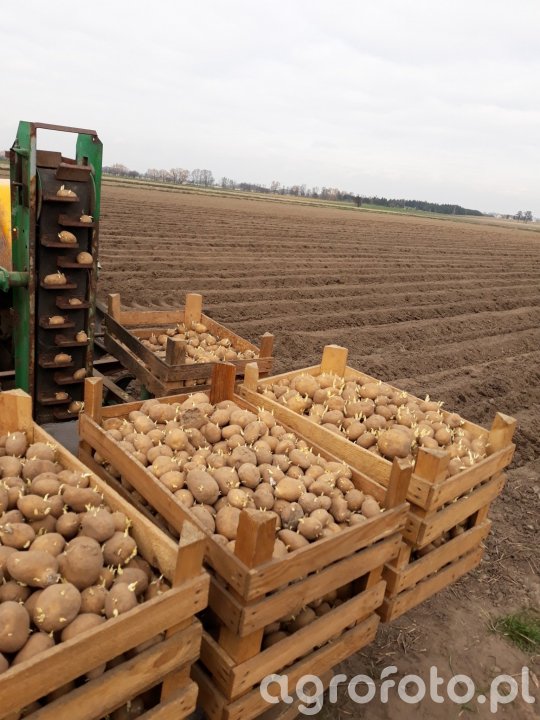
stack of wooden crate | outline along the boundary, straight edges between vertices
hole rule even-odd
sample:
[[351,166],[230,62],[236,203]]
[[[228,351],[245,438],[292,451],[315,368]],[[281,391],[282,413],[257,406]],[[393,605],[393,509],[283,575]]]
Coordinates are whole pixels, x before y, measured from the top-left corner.
[[[382,578],[383,568],[398,554],[409,506],[405,501],[411,470],[410,464],[395,461],[386,488],[353,469],[351,478],[355,486],[373,495],[386,508],[378,516],[292,552],[283,558],[273,559],[276,520],[268,512],[242,510],[234,552],[215,541],[193,513],[176,498],[151,472],[125,451],[101,426],[106,418],[124,418],[142,403],[102,407],[100,380],[90,379],[86,382],[85,411],[80,418],[81,456],[91,464],[93,452],[129,481],[130,486],[173,528],[179,529],[187,519],[207,533],[206,560],[211,569],[210,614],[205,617],[201,656],[193,675],[200,688],[200,703],[210,720],[246,720],[260,716],[269,706],[259,691],[260,682],[271,673],[285,674],[292,684],[309,672],[325,678],[335,665],[356,652],[374,639],[379,621],[378,611],[384,599],[385,582]],[[349,586],[349,599],[305,627],[269,647],[263,647],[264,629],[343,586]],[[234,393],[235,368],[223,364],[215,369],[210,400],[213,404],[230,398],[243,408],[257,412],[255,408]],[[330,460],[337,459],[330,450],[322,448],[308,436],[314,452]],[[187,396],[174,396],[161,399],[168,403],[183,401]],[[94,464],[105,480],[115,483],[111,475]]]
[[[155,569],[172,583],[171,589],[100,625],[12,667],[0,675],[0,720],[13,720],[20,717],[21,710],[39,700],[41,707],[24,716],[32,720],[99,720],[152,688],[157,688],[162,701],[139,717],[145,720],[181,720],[195,710],[198,688],[190,678],[190,669],[200,652],[202,628],[195,615],[207,606],[209,579],[202,567],[205,541],[204,535],[191,523],[179,525],[180,542],[174,542],[98,477],[91,475],[90,486],[102,494],[105,502],[112,510],[123,512],[131,521],[130,532],[137,544],[139,554]],[[56,448],[56,460],[66,469],[88,474],[88,469],[32,420],[32,399],[20,390],[0,393],[0,435],[16,431],[25,431],[29,441],[47,443]],[[57,692],[65,686],[105,663],[108,669],[100,676],[65,692]],[[143,643],[155,640],[157,636],[162,636],[142,652],[129,657],[129,653]]]
[[[209,332],[218,338],[230,341],[232,349],[241,352],[250,351],[256,356],[260,374],[267,375],[272,369],[273,334],[265,333],[261,338],[259,348],[201,312],[203,300],[200,294],[190,293],[186,295],[184,310],[122,310],[120,294],[108,295],[108,311],[105,315],[105,347],[115,357],[143,384],[147,391],[158,397],[192,390],[194,386],[203,391],[209,388],[215,362],[198,362],[187,365],[185,355],[185,343],[174,337],[168,337],[164,358],[159,357],[142,342],[153,335],[158,336],[180,324],[188,329],[198,323],[203,323]],[[235,366],[237,375],[242,376],[246,364],[251,360],[236,360],[231,363]]]
[[[380,610],[381,617],[386,621],[392,620],[425,600],[477,566],[484,552],[483,541],[489,533],[491,525],[488,515],[490,504],[502,491],[505,481],[504,469],[511,463],[515,447],[511,440],[517,423],[513,418],[497,413],[489,431],[466,420],[463,427],[475,437],[483,439],[487,446],[487,457],[451,477],[447,477],[448,455],[445,451],[419,449],[407,497],[411,507],[398,556],[386,564],[384,578],[387,582],[386,598]],[[263,379],[259,379],[256,366],[247,366],[244,384],[239,387],[239,393],[250,403],[272,411],[275,417],[342,459],[358,471],[387,487],[392,471],[392,463],[348,440],[346,436],[318,425],[304,415],[300,415],[263,394],[264,388],[305,373],[315,376],[326,373],[362,383],[378,382],[375,378],[347,366],[347,349],[336,346],[327,346],[318,365]],[[426,553],[426,548],[435,542],[439,546]],[[446,541],[448,532],[456,536]]]

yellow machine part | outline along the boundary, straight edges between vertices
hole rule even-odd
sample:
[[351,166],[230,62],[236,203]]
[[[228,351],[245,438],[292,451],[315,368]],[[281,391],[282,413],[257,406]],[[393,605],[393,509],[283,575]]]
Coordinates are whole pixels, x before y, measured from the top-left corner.
[[12,252],[11,245],[12,241],[11,234],[11,212],[10,189],[10,183],[9,179],[0,179],[0,266],[10,270],[12,269]]

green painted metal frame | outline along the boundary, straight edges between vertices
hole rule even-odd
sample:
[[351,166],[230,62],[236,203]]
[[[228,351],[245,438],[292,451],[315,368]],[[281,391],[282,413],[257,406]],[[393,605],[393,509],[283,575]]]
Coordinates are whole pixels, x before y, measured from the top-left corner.
[[95,197],[93,212],[94,220],[99,221],[101,194],[102,158],[102,144],[96,132],[92,130],[40,123],[21,121],[10,154],[11,207],[12,223],[12,274],[27,273],[28,285],[13,287],[15,374],[16,386],[33,395],[35,354],[35,246],[37,195],[36,156],[37,130],[42,129],[78,134],[76,145],[76,164],[88,164],[92,169]]
[[34,319],[35,315],[35,275],[34,271],[36,210],[36,134],[31,122],[20,121],[16,139],[11,149],[10,158],[11,203],[12,221],[12,268],[14,272],[28,272],[28,285],[13,288],[13,340],[15,355],[15,385],[30,393],[33,391],[33,372],[35,349]]

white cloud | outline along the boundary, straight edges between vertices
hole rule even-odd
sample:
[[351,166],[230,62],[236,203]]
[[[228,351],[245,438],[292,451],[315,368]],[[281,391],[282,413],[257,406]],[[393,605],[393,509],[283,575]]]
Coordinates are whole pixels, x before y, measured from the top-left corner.
[[2,52],[3,107],[0,116],[0,142],[9,147],[19,118],[95,127],[104,141],[106,162],[121,162],[141,170],[151,166],[211,167],[215,174],[246,180],[338,186],[364,193],[452,202],[485,210],[530,209],[540,217],[539,179],[540,157],[540,52],[537,34],[540,23],[540,4],[534,0],[518,0],[512,4],[495,0],[442,2],[422,0],[309,1],[260,3],[210,0],[197,4],[159,0],[152,4],[138,0],[96,0],[82,7],[60,0],[53,5],[27,0],[23,25],[14,3],[4,8],[0,36]]

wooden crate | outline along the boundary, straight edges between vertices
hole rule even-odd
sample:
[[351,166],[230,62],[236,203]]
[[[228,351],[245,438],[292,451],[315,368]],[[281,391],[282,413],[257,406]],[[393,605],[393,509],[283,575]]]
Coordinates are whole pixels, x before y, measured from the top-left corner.
[[[404,501],[412,468],[408,462],[396,461],[387,489],[353,470],[353,483],[376,497],[387,509],[378,516],[292,553],[282,559],[272,559],[276,520],[264,512],[245,510],[241,514],[235,553],[208,537],[205,557],[212,571],[209,606],[216,626],[205,626],[200,662],[194,675],[201,688],[201,705],[211,720],[257,717],[269,707],[256,688],[267,674],[280,671],[292,679],[308,672],[324,673],[374,639],[379,621],[376,611],[384,600],[385,582],[381,577],[384,566],[397,554],[409,505]],[[198,520],[142,465],[124,451],[100,426],[104,418],[125,417],[142,403],[101,407],[101,381],[89,378],[86,382],[85,409],[80,418],[81,455],[86,461],[94,450],[125,477],[137,492],[173,527],[178,527],[186,519]],[[261,650],[265,627],[348,583],[355,583],[352,598],[311,624],[268,649]],[[215,367],[210,402],[232,399],[243,408],[257,411],[234,393],[235,367],[225,364]],[[336,460],[332,453],[313,444],[313,450],[330,460]],[[162,398],[170,403],[184,400],[187,396]],[[113,481],[101,468],[102,476]]]
[[[141,556],[172,582],[171,589],[129,611],[9,669],[0,676],[0,720],[18,719],[20,709],[49,694],[60,687],[162,633],[166,636],[147,650],[110,668],[98,678],[85,683],[27,716],[32,720],[98,720],[143,692],[161,684],[161,703],[140,717],[146,720],[179,720],[187,716],[195,709],[198,686],[189,678],[190,667],[199,656],[202,628],[194,615],[206,607],[209,584],[208,574],[202,569],[205,539],[201,532],[188,522],[181,527],[179,545],[152,524],[97,476],[91,476],[91,486],[97,488],[112,509],[124,512],[132,521],[131,533],[137,544]],[[0,393],[0,434],[17,430],[25,430],[31,442],[46,442],[56,446],[58,461],[66,468],[86,473],[88,469],[41,428],[32,422],[32,399],[20,390]]]
[[[273,335],[267,333],[261,336],[259,348],[202,313],[202,295],[192,293],[186,295],[184,310],[149,311],[133,310],[121,310],[120,294],[109,294],[108,299],[108,311],[106,316],[105,348],[136,376],[147,390],[157,397],[183,392],[189,392],[194,386],[203,391],[209,388],[214,362],[185,364],[185,343],[169,337],[164,360],[143,344],[140,339],[147,338],[153,333],[160,334],[175,324],[203,322],[216,337],[230,340],[234,349],[242,351],[251,350],[259,356],[256,360],[261,375],[267,375],[272,369]],[[237,375],[242,377],[246,363],[251,360],[238,360],[231,363],[235,366]]]
[[[442,450],[419,449],[407,496],[410,510],[403,536],[404,542],[397,558],[387,564],[384,575],[388,582],[387,596],[380,612],[384,620],[391,620],[426,599],[470,570],[480,562],[483,552],[482,540],[487,536],[490,526],[487,517],[490,504],[503,490],[505,479],[502,470],[510,464],[515,448],[512,439],[516,424],[513,418],[497,412],[490,431],[466,420],[463,427],[477,437],[487,441],[488,454],[485,459],[447,479],[448,454]],[[308,435],[322,447],[328,448],[351,466],[387,487],[392,470],[391,462],[364,449],[346,438],[314,423],[309,417],[299,414],[260,393],[257,389],[305,373],[316,376],[327,372],[363,383],[378,381],[373,377],[347,366],[347,349],[331,345],[325,348],[320,364],[260,380],[256,365],[247,365],[244,383],[238,389],[239,394],[251,403],[272,411],[277,419],[301,433]],[[420,558],[417,554],[459,526],[466,531]]]

